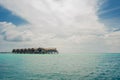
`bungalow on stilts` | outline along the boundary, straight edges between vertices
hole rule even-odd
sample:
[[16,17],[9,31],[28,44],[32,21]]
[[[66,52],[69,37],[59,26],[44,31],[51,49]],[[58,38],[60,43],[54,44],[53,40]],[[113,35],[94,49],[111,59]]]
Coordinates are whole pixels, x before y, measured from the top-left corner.
[[13,48],[12,53],[21,54],[53,54],[57,53],[58,55],[58,52],[56,48],[26,48],[22,49],[14,49]]

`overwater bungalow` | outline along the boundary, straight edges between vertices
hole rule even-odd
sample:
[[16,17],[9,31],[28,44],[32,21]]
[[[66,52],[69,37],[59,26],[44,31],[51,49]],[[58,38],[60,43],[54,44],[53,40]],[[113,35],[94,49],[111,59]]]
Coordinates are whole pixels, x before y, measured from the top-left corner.
[[13,48],[12,53],[21,54],[53,54],[58,53],[57,49],[55,48],[25,48],[23,49],[14,49]]

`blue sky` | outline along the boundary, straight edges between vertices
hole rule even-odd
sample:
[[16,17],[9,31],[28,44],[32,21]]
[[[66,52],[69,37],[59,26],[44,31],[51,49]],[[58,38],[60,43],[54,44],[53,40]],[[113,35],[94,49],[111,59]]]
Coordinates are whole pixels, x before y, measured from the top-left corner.
[[27,21],[19,16],[16,15],[11,11],[7,9],[2,6],[0,6],[0,22],[10,22],[16,25],[23,25],[29,23]]
[[120,1],[116,0],[107,0],[105,3],[100,6],[101,8],[100,7],[100,12],[105,12],[99,15],[99,16],[104,19],[107,19],[116,17],[120,17],[119,14],[120,16]]
[[118,0],[106,0],[106,2],[100,6],[100,8],[98,12],[98,15],[101,21],[102,22],[107,25],[109,26],[107,27],[113,27],[120,28],[120,1]]
[[[25,0],[12,0],[12,2],[9,0],[0,0],[0,51],[9,51],[15,48],[37,47],[57,47],[60,51],[64,53],[83,52],[120,52],[119,46],[120,42],[120,1],[118,0],[56,0]],[[97,4],[102,4],[100,5]]]

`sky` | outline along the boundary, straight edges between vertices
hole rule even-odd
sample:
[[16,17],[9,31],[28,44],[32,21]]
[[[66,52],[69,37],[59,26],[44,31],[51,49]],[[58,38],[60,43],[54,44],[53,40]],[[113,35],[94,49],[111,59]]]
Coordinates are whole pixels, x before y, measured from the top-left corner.
[[119,46],[120,48],[120,1],[118,0],[11,0],[13,1],[7,0],[0,0],[0,51],[3,52],[10,51],[14,48],[28,48],[35,47],[33,48],[42,47],[53,47],[57,48],[60,53],[112,53],[119,53],[120,51]]

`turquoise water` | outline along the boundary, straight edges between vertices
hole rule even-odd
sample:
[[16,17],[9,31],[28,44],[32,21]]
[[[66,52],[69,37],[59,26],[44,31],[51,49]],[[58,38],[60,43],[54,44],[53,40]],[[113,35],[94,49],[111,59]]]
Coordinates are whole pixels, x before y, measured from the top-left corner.
[[0,80],[120,80],[120,54],[112,53],[110,54],[106,53],[108,54],[39,54],[41,55],[37,54],[0,54]]

